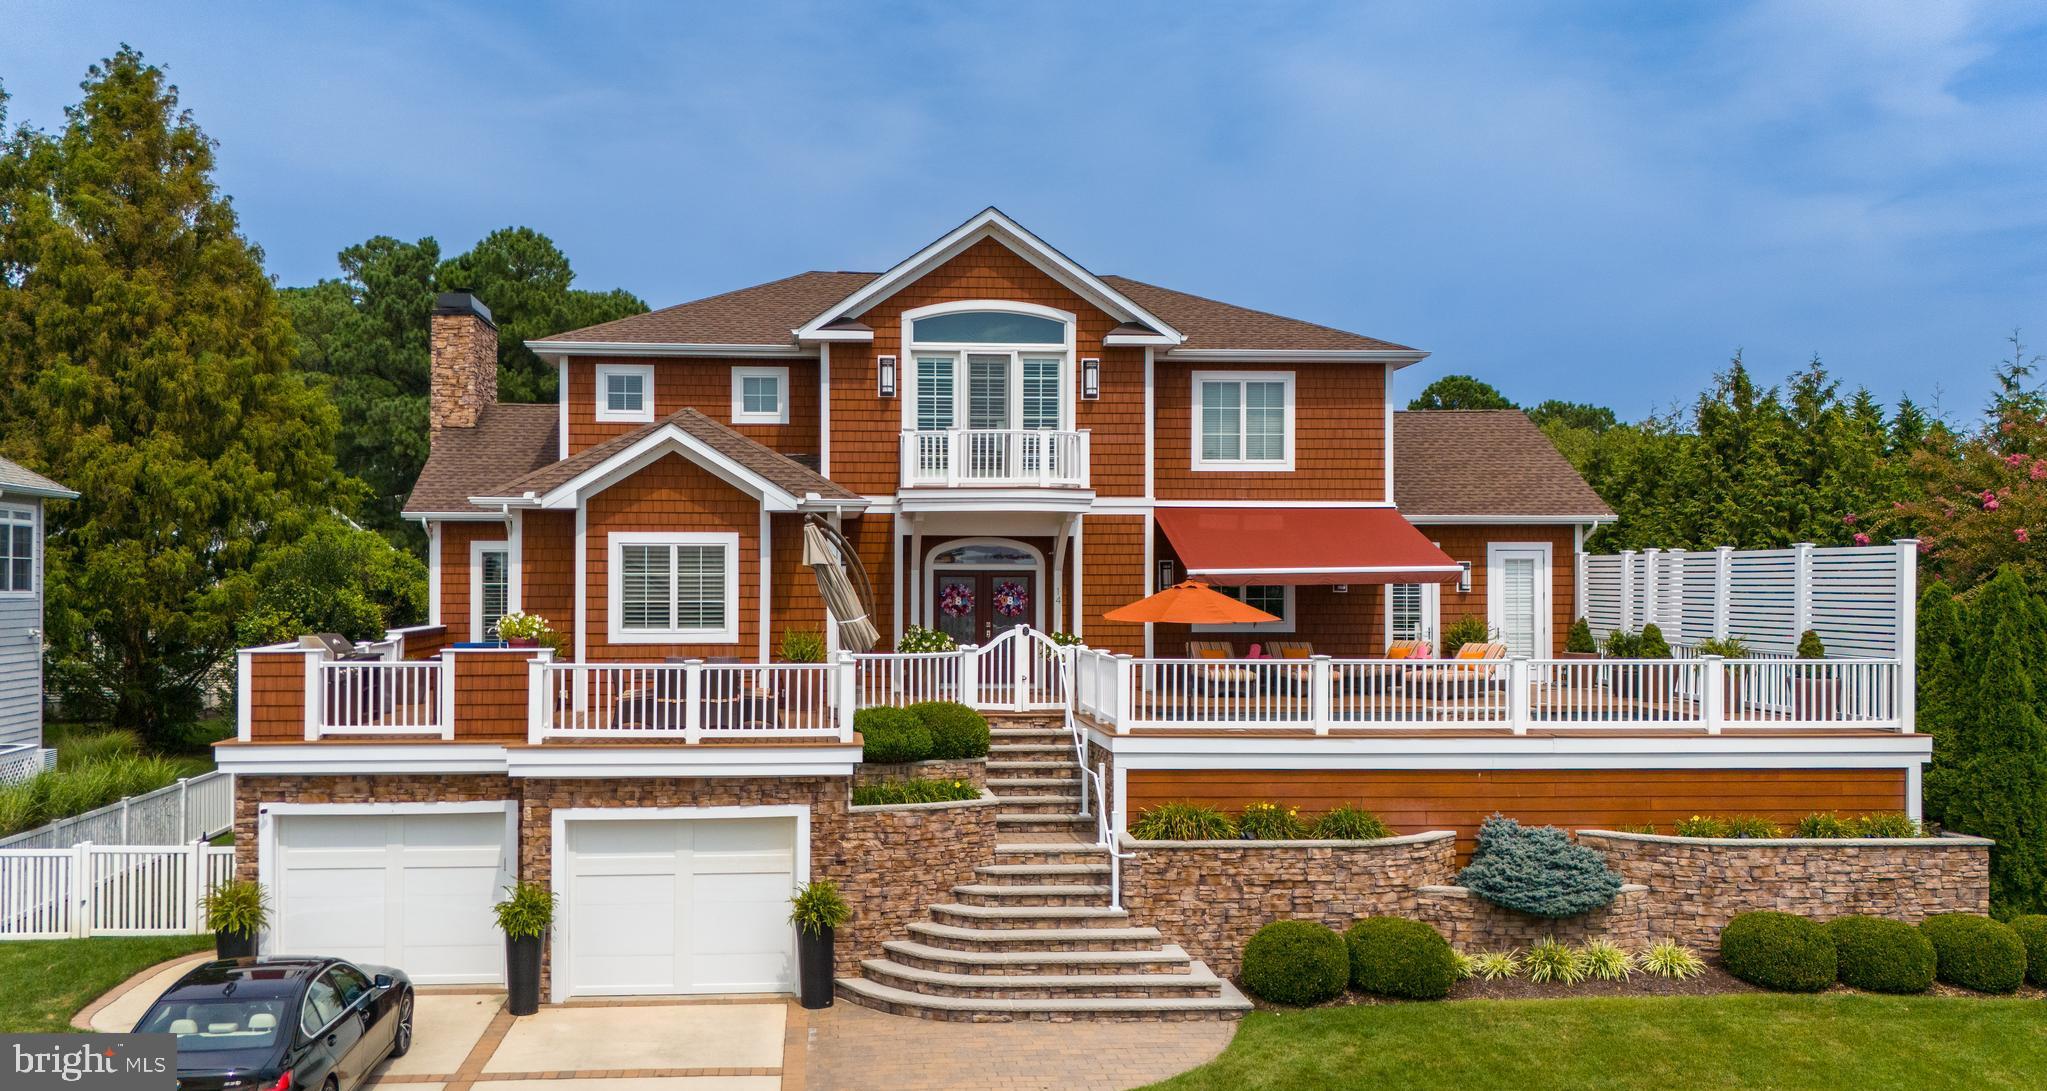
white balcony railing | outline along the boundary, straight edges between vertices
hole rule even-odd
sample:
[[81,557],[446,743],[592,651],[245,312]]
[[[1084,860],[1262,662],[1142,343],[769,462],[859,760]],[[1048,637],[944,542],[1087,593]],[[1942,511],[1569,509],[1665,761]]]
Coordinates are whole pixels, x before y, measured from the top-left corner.
[[901,484],[905,487],[934,486],[1027,487],[1088,486],[1090,443],[1088,431],[1009,430],[955,430],[903,431],[901,438]]

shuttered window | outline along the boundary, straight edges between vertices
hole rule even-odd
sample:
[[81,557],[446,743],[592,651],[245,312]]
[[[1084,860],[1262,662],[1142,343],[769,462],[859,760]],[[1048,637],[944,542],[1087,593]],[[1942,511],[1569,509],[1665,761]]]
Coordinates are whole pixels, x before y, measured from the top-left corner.
[[1427,638],[1423,613],[1424,587],[1418,584],[1387,585],[1389,600],[1389,640],[1421,640]]
[[1499,626],[1501,638],[1507,645],[1510,655],[1534,657],[1537,653],[1536,583],[1537,561],[1528,557],[1507,557],[1502,559],[1498,570]]
[[612,579],[614,611],[611,627],[613,640],[647,643],[664,641],[730,643],[738,641],[737,534],[615,534],[612,539],[615,570]]
[[509,551],[502,549],[491,549],[481,553],[480,598],[480,627],[487,640],[495,636],[498,621],[509,611],[510,578],[509,571]]

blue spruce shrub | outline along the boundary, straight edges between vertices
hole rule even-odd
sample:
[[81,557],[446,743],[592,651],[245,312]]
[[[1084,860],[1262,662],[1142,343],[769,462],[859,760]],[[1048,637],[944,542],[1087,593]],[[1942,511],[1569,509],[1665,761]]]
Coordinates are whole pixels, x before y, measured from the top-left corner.
[[1610,905],[1623,886],[1621,878],[1610,870],[1596,851],[1570,841],[1563,831],[1555,827],[1524,827],[1515,820],[1496,814],[1483,822],[1472,861],[1458,876],[1459,883],[1484,900],[1509,909],[1547,918],[1566,918]]

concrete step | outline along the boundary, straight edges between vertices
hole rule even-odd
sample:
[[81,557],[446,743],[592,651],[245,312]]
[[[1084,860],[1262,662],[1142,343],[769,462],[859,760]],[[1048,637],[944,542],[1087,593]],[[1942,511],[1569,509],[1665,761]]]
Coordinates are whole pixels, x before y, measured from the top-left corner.
[[961,974],[917,968],[885,959],[870,959],[862,962],[862,977],[883,985],[928,996],[1034,999],[1220,997],[1220,980],[1201,963],[1192,963],[1188,972],[1175,974],[1043,975],[1012,974],[1008,975]]
[[991,907],[1045,907],[1049,906],[1106,907],[1110,891],[1109,885],[1047,884],[1035,885],[977,884],[958,884],[952,889],[958,902],[967,905]]
[[1078,817],[1081,802],[1078,794],[1034,794],[1012,795],[1001,792],[994,792],[1005,814],[1055,815],[1070,818]]
[[955,974],[1034,975],[1182,974],[1188,972],[1193,959],[1179,946],[1168,944],[1155,949],[1096,951],[1022,950],[1016,951],[948,949],[908,940],[889,940],[882,945],[889,958],[903,965]]
[[932,904],[929,908],[930,919],[935,923],[960,927],[999,929],[1038,929],[1113,928],[1124,926],[1128,920],[1128,911],[1103,905],[1088,906],[988,906],[955,903]]
[[969,927],[926,921],[912,921],[905,928],[913,939],[929,946],[962,951],[1020,952],[1024,951],[1093,952],[1158,951],[1162,937],[1156,928],[1145,926],[1049,928],[1006,928],[990,926]]
[[1109,864],[1091,862],[1051,864],[1015,863],[976,866],[976,876],[982,883],[999,886],[1047,886],[1092,885],[1110,877]]
[[934,996],[907,991],[862,978],[839,978],[836,982],[836,994],[852,1002],[891,1013],[942,1021],[996,1022],[1017,1021],[1174,1021],[1239,1019],[1252,1005],[1227,981],[1220,981],[1219,995],[1213,997],[1018,999]]

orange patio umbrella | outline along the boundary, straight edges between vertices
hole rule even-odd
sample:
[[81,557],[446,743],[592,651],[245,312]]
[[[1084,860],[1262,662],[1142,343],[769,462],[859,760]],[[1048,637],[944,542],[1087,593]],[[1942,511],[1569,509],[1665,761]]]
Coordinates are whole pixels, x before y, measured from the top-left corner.
[[1216,591],[1202,581],[1183,581],[1136,602],[1103,614],[1105,620],[1130,623],[1220,624],[1262,623],[1280,620],[1275,616]]

